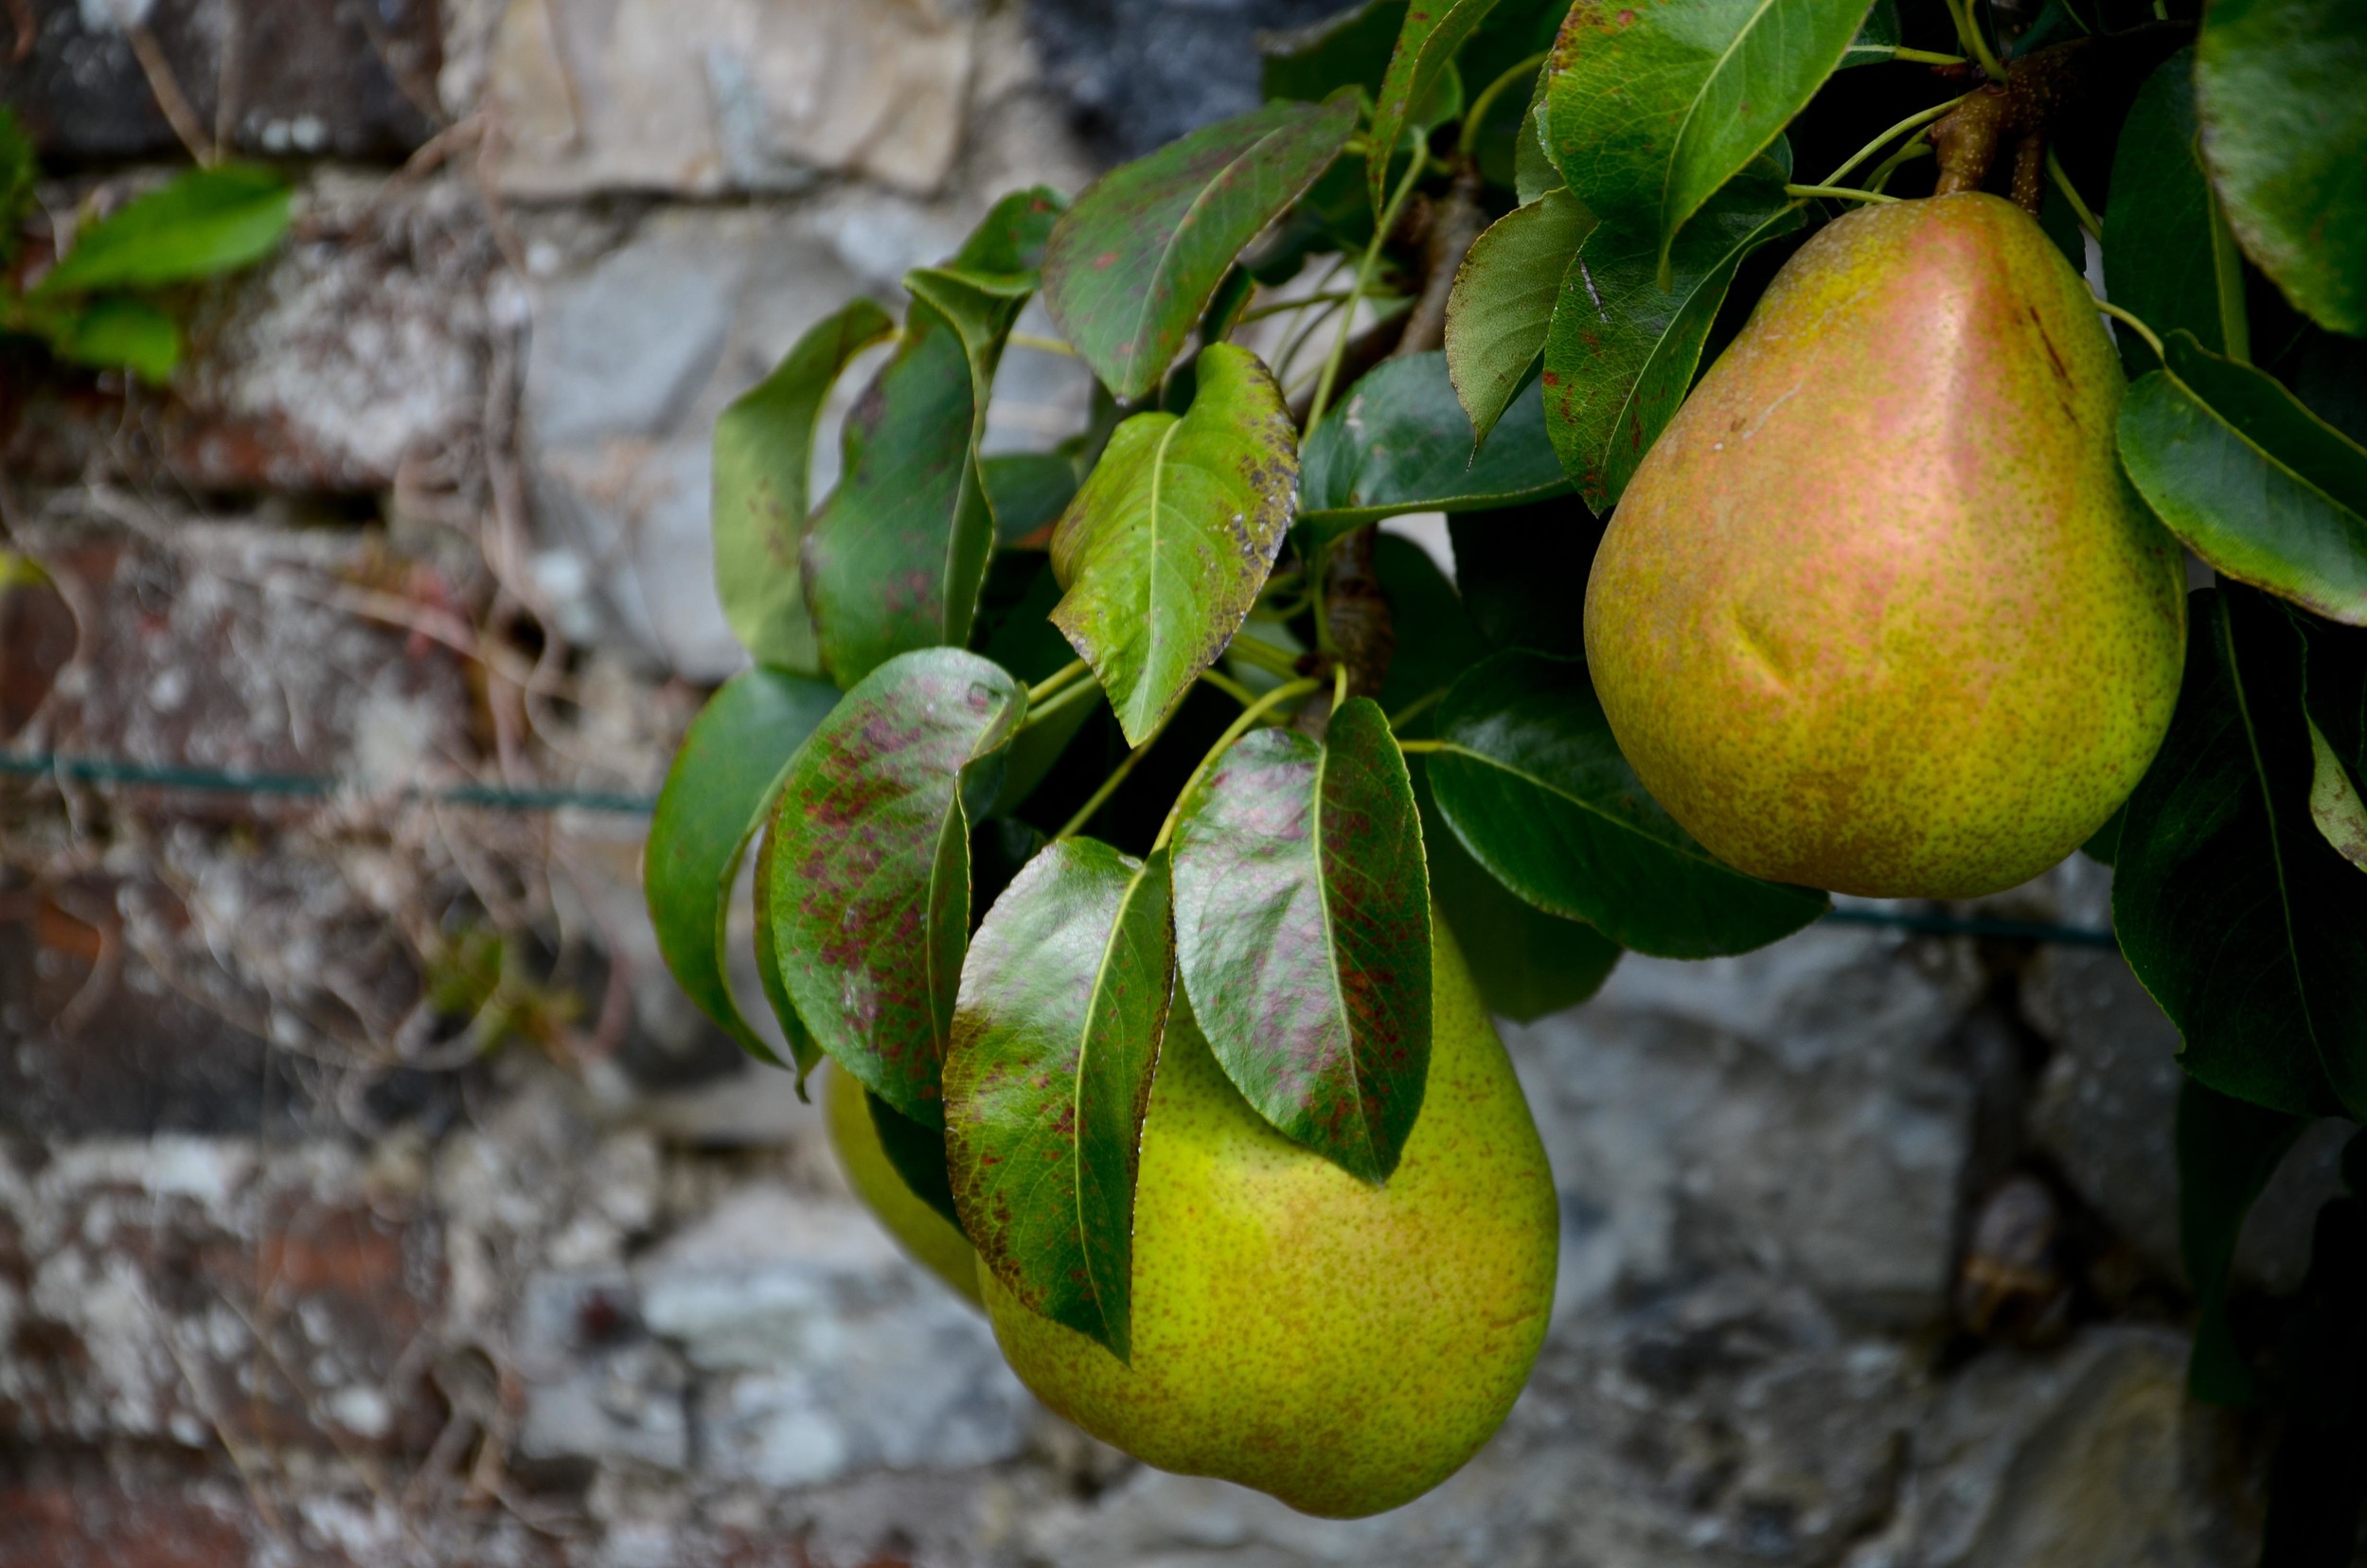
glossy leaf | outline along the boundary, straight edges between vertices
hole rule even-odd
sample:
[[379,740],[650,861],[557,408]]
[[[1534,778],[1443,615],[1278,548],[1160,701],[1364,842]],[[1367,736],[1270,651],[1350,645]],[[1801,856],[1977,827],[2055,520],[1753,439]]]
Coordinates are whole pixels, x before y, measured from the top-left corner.
[[169,380],[183,354],[183,342],[179,325],[169,314],[139,298],[104,297],[35,319],[44,325],[50,347],[61,359],[100,369],[128,369],[151,384],[161,385]]
[[1649,241],[1652,273],[1668,285],[1674,239],[1709,199],[1768,148],[1838,65],[1869,12],[1868,0],[1673,0],[1643,8],[1620,0],[1576,0],[1550,61],[1545,126],[1548,148],[1571,190],[1594,213]]
[[[1050,677],[1077,656],[1049,617],[1061,594],[1048,557],[1040,553],[1027,557],[1038,569],[1010,612],[996,627],[980,650],[1019,681],[1032,686]],[[1086,725],[1104,710],[1099,703],[1079,700],[1047,715],[1016,736],[1006,753],[1002,786],[992,809],[1006,814],[1025,801],[1047,777]]]
[[1053,534],[1053,565],[1067,592],[1052,615],[1054,622],[1095,668],[1130,744],[1142,744],[1219,653],[1255,602],[1289,528],[1292,488],[1298,474],[1295,433],[1280,389],[1255,354],[1219,343],[1199,355],[1198,390],[1188,414],[1140,414],[1120,426]]
[[1322,745],[1287,727],[1255,731],[1228,749],[1186,804],[1173,849],[1178,974],[1219,1063],[1260,1115],[1286,1135],[1365,1181],[1381,1182],[1394,1170],[1420,1110],[1431,1045],[1431,914],[1419,819],[1404,760],[1377,703],[1358,697],[1334,712]]
[[1399,738],[1429,734],[1436,704],[1461,674],[1488,652],[1455,590],[1426,550],[1413,541],[1392,533],[1381,533],[1375,539],[1374,574],[1388,603],[1393,624],[1394,647],[1378,698]]
[[1874,5],[1839,62],[1840,69],[1886,62],[1894,59],[1895,49],[1904,41],[1895,0],[1875,0]]
[[1407,0],[1369,0],[1365,3],[1300,27],[1259,35],[1262,96],[1266,98],[1320,101],[1341,87],[1360,88],[1368,98],[1378,98],[1408,10]]
[[1505,887],[1548,913],[1586,921],[1615,942],[1656,956],[1696,958],[1740,953],[1764,945],[1816,919],[1830,904],[1822,892],[1760,881],[1719,863],[1679,827],[1646,791],[1619,752],[1582,663],[1522,651],[1498,654],[1466,675],[1443,704],[1438,724],[1445,747],[1429,760],[1440,811],[1474,858]]
[[[746,847],[767,817],[791,756],[840,700],[834,687],[784,671],[757,666],[726,682],[691,724],[673,761],[651,820],[644,859],[645,896],[661,954],[685,993],[751,1054],[774,1065],[783,1065],[739,1011],[729,980],[726,930],[731,896]],[[781,1020],[802,1084],[816,1057],[792,1011]]]
[[1556,189],[1499,219],[1475,241],[1457,273],[1446,311],[1445,349],[1450,381],[1482,445],[1543,351],[1562,276],[1594,220],[1566,189]]
[[272,171],[249,165],[224,165],[184,172],[82,231],[66,256],[35,286],[34,295],[45,297],[106,289],[153,287],[219,275],[252,263],[276,249],[289,227],[292,197],[288,187]]
[[2331,849],[2309,817],[2313,757],[2302,706],[2304,641],[2293,616],[2270,598],[2230,585],[2193,595],[2186,674],[2169,734],[2126,809],[2113,888],[2113,924],[2133,971],[2185,1038],[2180,1062],[2189,1074],[2217,1092],[2294,1115],[2367,1108],[2367,900],[2358,897],[2359,871]]
[[[1414,0],[1409,6],[1374,108],[1369,135],[1373,146],[1395,149],[1421,101],[1433,93],[1451,67],[1457,51],[1493,9],[1497,0]],[[1368,193],[1374,213],[1380,213],[1387,203],[1386,169],[1378,160],[1368,168]]]
[[2189,1369],[2189,1392],[2198,1399],[2216,1404],[2248,1406],[2262,1402],[2256,1376],[2236,1348],[2226,1312],[2226,1288],[2243,1221],[2276,1169],[2308,1124],[2306,1117],[2265,1109],[2215,1092],[2190,1077],[2181,1079],[2176,1115],[2180,1254],[2199,1310]]
[[2166,339],[2164,367],[2140,378],[2130,388],[2119,417],[2118,442],[2131,482],[2172,532],[2225,577],[2269,590],[2330,618],[2355,625],[2367,624],[2367,451],[2321,419],[2266,373],[2210,354],[2182,330]]
[[841,481],[809,526],[803,551],[806,594],[825,669],[844,688],[899,652],[967,641],[994,535],[993,518],[979,471],[978,445],[1003,343],[1036,285],[1036,269],[1060,209],[1057,195],[1040,187],[1004,197],[948,263],[907,273],[904,282],[913,295],[902,342],[845,421]]
[[810,506],[809,476],[816,426],[829,391],[851,358],[894,331],[893,319],[870,300],[855,300],[806,330],[767,379],[731,403],[717,419],[713,438],[712,527],[719,598],[733,633],[757,662],[803,673],[820,674],[820,652],[805,601],[800,552]]
[[2360,72],[2367,60],[2367,10],[2353,0],[2213,0],[2197,45],[2196,78],[2203,151],[2229,220],[2245,249],[2299,309],[2329,329],[2367,336],[2367,92],[2361,92]]
[[1190,134],[1158,151],[1112,171],[1085,191],[1054,229],[1044,265],[1045,301],[1063,333],[1105,384],[1121,398],[1140,399],[1153,389],[1181,350],[1238,254],[1330,166],[1356,127],[1358,95],[1344,88],[1318,105],[1281,100]]
[[1303,454],[1298,523],[1309,538],[1326,539],[1385,517],[1428,510],[1479,511],[1513,506],[1565,492],[1570,486],[1543,432],[1543,407],[1534,387],[1516,398],[1486,443],[1474,453],[1471,426],[1450,381],[1445,353],[1435,351],[1390,359],[1363,377],[1308,437]]
[[770,835],[772,850],[760,910],[787,993],[819,1046],[900,1113],[929,1128],[942,1126],[938,1071],[950,1034],[970,916],[969,831],[979,804],[993,793],[994,763],[1025,713],[1025,689],[991,662],[962,650],[942,648],[902,654],[884,664],[848,693],[797,753],[785,775]]
[[1658,239],[1649,225],[1601,223],[1587,235],[1562,279],[1544,351],[1543,413],[1554,447],[1588,506],[1599,512],[1610,508],[1689,390],[1708,334],[1741,260],[1762,244],[1805,226],[1806,217],[1783,192],[1781,171],[1772,161],[1761,161],[1714,198],[1668,253],[1668,285],[1660,282]]
[[997,1278],[1031,1310],[1099,1341],[1123,1360],[1129,1357],[1132,1214],[1141,1130],[1172,996],[1173,946],[1166,855],[1140,863],[1100,843],[1079,839],[1055,843],[1030,862],[989,912],[970,948],[945,1074],[947,1159],[963,1227]]
[[[2208,350],[2242,361],[2250,356],[2240,258],[2200,161],[2194,101],[2192,48],[2174,54],[2142,86],[2120,134],[2111,174],[2109,205],[2103,216],[2102,257],[2109,297],[2161,333],[2186,330]],[[2140,336],[2124,329],[2118,335],[2131,375],[2140,374],[2160,363]]]
[[1546,913],[1510,892],[1473,859],[1438,812],[1428,776],[1428,757],[1409,758],[1422,821],[1429,879],[1438,912],[1454,933],[1489,1012],[1525,1023],[1578,1004],[1593,994],[1612,971],[1623,950],[1588,924]]
[[841,482],[811,519],[802,550],[806,593],[825,669],[843,686],[850,686],[900,651],[965,641],[993,534],[992,522],[973,458],[973,436],[979,413],[962,334],[930,302],[916,296],[908,312],[903,339],[845,420]]

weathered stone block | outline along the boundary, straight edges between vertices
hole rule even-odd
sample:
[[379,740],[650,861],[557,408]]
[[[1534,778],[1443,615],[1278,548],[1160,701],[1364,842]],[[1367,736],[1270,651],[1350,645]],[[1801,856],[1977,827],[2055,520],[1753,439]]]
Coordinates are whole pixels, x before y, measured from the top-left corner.
[[518,0],[506,12],[491,49],[489,95],[506,131],[499,182],[511,195],[550,198],[618,188],[686,194],[796,189],[825,172],[860,175],[905,191],[933,192],[952,169],[975,51],[970,7],[958,0],[891,0],[853,7],[824,0]]

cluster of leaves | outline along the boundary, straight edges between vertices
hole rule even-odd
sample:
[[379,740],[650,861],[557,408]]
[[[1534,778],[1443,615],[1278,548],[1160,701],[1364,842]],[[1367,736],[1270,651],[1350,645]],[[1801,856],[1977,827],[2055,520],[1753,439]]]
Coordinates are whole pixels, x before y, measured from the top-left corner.
[[[2197,595],[2187,684],[2162,757],[2094,851],[2120,859],[2116,917],[2129,958],[2184,1031],[2196,1092],[2277,1147],[2303,1115],[2367,1110],[2367,102],[2353,90],[2363,16],[2344,0],[2220,0],[2201,23],[2111,0],[2056,0],[2018,37],[1980,5],[1855,0],[1376,0],[1267,46],[1265,104],[1115,170],[1069,205],[1046,189],[1006,197],[952,260],[910,274],[904,324],[865,301],[820,323],[717,426],[714,526],[721,600],[757,666],[719,691],[674,765],[650,842],[647,884],[666,955],[694,997],[756,1052],[722,957],[729,888],[755,843],[759,968],[796,1071],[827,1055],[864,1082],[884,1132],[1020,1299],[1125,1354],[1135,1145],[1170,1016],[1187,1007],[1245,1099],[1281,1131],[1363,1179],[1386,1181],[1418,1116],[1428,1059],[1433,913],[1457,933],[1491,1007],[1525,1019],[1589,995],[1625,950],[1688,959],[1748,951],[1817,919],[1829,900],[1720,864],[1649,798],[1617,750],[1580,658],[1579,598],[1602,516],[1785,254],[1846,205],[1914,188],[1930,128],[1991,74],[2047,46],[2096,51],[2130,80],[2065,125],[2041,219],[2077,267],[2098,247],[2132,376],[2119,439],[2136,490],[2222,580]],[[1022,308],[1037,294],[1100,390],[1091,425],[1046,453],[983,454],[986,407]],[[822,406],[852,361],[890,344],[845,425],[843,478],[816,506],[808,477]],[[2195,1188],[2198,1257],[2241,1218],[2259,1158]],[[1449,515],[1457,582],[1403,542],[1361,530],[1417,510]],[[1346,632],[1361,559],[1395,623],[1385,668]]]
[[169,380],[185,347],[179,324],[165,307],[176,287],[242,269],[276,250],[290,225],[291,193],[281,179],[260,168],[228,164],[186,171],[79,229],[71,246],[27,288],[19,287],[22,227],[35,204],[39,172],[32,145],[6,109],[0,109],[0,333],[36,338],[61,360],[104,369],[126,369],[156,384]]

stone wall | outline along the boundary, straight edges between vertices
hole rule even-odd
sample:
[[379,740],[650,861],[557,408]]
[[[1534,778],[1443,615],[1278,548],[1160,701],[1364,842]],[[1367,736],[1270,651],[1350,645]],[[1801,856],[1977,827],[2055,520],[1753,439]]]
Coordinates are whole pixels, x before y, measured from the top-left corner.
[[[1303,22],[1328,0],[31,0],[29,45],[0,56],[0,92],[43,139],[50,213],[121,198],[178,155],[171,94],[202,134],[297,162],[297,233],[262,270],[188,300],[195,355],[168,395],[6,353],[0,427],[7,527],[52,567],[82,640],[9,747],[358,782],[329,801],[52,779],[0,785],[0,1567],[465,1564],[599,1568],[932,1564],[1828,1565],[1873,1568],[2238,1568],[2257,1551],[2264,1427],[2187,1403],[2170,1135],[2175,1035],[2111,953],[1824,924],[1753,956],[1690,966],[1629,958],[1586,1007],[1506,1033],[1557,1173],[1564,1261],[1553,1328],[1535,1380],[1499,1438],[1432,1497],[1373,1522],[1318,1523],[1230,1486],[1150,1472],[1049,1417],[1005,1369],[981,1321],[881,1238],[834,1171],[816,1109],[743,1059],[672,989],[638,909],[639,818],[617,811],[493,813],[396,793],[467,781],[649,792],[703,690],[736,664],[707,578],[707,425],[814,317],[947,251],[995,193],[1026,183],[1077,189],[1099,163],[1253,100],[1252,26]],[[2331,1124],[2298,1150],[2245,1237],[2244,1289],[2292,1291],[2339,1139]],[[1086,389],[1067,362],[1015,350],[990,422],[997,446],[1041,444],[1081,416]],[[2105,919],[2106,873],[2079,860],[1988,911],[2094,927]],[[9,687],[33,665],[28,622],[0,619]]]

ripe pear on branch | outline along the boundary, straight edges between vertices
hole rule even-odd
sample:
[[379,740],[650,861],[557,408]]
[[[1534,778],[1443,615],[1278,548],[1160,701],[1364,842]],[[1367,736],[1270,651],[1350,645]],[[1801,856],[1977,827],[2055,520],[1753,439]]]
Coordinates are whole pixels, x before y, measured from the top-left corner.
[[1824,228],[1784,266],[1738,336],[1661,435],[1621,499],[1591,574],[1584,624],[1593,681],[1621,748],[1651,793],[1707,847],[1743,870],[1770,879],[1877,897],[1973,897],[2023,882],[2087,840],[2134,787],[2162,741],[2179,691],[2185,633],[2181,553],[2123,477],[2113,439],[2124,378],[2089,292],[2033,218],[2006,200],[1967,192],[1858,209]]
[[1510,1063],[1444,921],[1433,921],[1433,1039],[1422,1112],[1386,1185],[1370,1185],[1276,1131],[1249,1106],[1219,1066],[1178,989],[1142,1133],[1132,1242],[1130,1360],[1028,1309],[988,1271],[980,1270],[989,1314],[1009,1363],[1041,1399],[1088,1431],[1161,1469],[1236,1480],[1311,1514],[1356,1518],[1406,1504],[1460,1468],[1500,1425],[1530,1372],[1551,1314],[1557,1254],[1557,1203],[1546,1158]]

